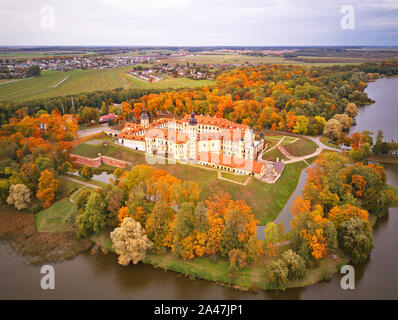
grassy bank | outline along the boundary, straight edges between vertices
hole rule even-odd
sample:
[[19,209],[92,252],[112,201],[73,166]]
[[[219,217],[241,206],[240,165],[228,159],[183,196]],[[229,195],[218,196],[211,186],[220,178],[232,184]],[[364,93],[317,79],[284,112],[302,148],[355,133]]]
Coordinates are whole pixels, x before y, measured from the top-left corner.
[[[266,290],[273,289],[267,278],[267,273],[266,266],[272,260],[267,256],[262,256],[254,263],[241,269],[238,279],[232,279],[228,277],[228,271],[229,263],[227,257],[217,256],[212,258],[208,257],[197,257],[191,260],[185,260],[175,257],[168,249],[165,253],[148,252],[143,263],[151,265],[156,268],[160,268],[166,271],[173,271],[183,275],[192,279],[197,279],[206,280],[233,287],[240,290],[257,292],[259,289]],[[286,288],[293,288],[302,287],[314,284],[318,282],[330,279],[334,274],[338,272],[340,265],[348,263],[349,259],[338,249],[335,253],[328,254],[326,257],[313,266],[307,269],[304,279],[288,282]],[[92,235],[89,239],[97,245],[103,248],[105,252],[114,252],[112,246],[112,242],[109,236],[109,232]],[[287,250],[288,246],[283,249]]]
[[379,163],[392,164],[398,164],[398,158],[397,156],[379,155],[373,155],[367,159],[370,161],[377,162]]
[[25,256],[32,263],[37,264],[41,264],[45,262],[56,262],[72,258],[90,248],[92,244],[87,240],[77,239],[73,232],[38,232],[35,228],[35,215],[27,211],[18,211],[13,207],[0,204],[0,240],[5,240],[20,254]]

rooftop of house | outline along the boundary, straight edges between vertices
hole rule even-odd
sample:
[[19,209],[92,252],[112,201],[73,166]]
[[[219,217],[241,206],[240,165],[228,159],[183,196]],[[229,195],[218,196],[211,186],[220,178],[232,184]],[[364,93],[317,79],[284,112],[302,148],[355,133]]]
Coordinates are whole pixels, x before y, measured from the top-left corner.
[[274,170],[279,174],[282,173],[283,169],[284,171],[285,164],[282,162],[275,162],[273,165]]
[[108,114],[100,116],[99,120],[102,121],[110,120],[116,118],[116,115],[112,113],[111,113],[109,114]]

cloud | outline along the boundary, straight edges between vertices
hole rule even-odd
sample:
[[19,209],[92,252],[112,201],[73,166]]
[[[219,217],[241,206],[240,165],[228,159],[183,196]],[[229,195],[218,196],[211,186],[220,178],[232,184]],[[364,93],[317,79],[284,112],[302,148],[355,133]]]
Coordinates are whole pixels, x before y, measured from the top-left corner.
[[[88,0],[84,1],[72,0],[16,0],[10,1],[0,0],[0,45],[182,45],[342,45],[357,44],[374,45],[381,44],[398,45],[398,39],[392,36],[398,31],[398,1],[386,0],[382,1],[372,0],[349,0],[355,9],[356,21],[356,29],[349,31],[340,29],[340,8],[347,4],[346,0],[325,0],[321,1],[309,0],[296,1],[292,0],[124,0]],[[55,30],[43,30],[40,21],[44,18],[39,10],[45,5],[53,6],[55,10]]]

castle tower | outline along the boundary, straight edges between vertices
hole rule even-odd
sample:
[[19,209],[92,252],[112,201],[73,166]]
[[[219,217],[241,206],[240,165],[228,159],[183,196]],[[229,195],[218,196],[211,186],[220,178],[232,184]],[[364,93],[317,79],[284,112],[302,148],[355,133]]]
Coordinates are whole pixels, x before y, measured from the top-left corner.
[[144,128],[148,128],[149,126],[149,117],[147,113],[146,112],[145,108],[143,108],[141,116],[141,126],[146,127]]
[[189,119],[188,126],[189,147],[189,159],[196,160],[197,160],[198,152],[198,143],[197,139],[198,131],[197,119],[195,118],[195,114],[193,111],[191,114],[191,118]]

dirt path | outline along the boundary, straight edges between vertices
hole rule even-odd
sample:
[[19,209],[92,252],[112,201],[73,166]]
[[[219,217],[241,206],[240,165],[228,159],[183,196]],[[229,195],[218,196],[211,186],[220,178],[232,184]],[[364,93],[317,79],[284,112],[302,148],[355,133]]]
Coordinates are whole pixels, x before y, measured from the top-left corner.
[[75,194],[81,191],[87,187],[85,186],[83,186],[83,187],[75,191],[69,198],[69,200],[73,203],[74,203],[73,196],[74,198]]
[[99,186],[85,182],[75,179],[72,178],[67,176],[64,176],[65,179],[78,183],[79,183],[87,187],[93,188],[95,189],[99,188]]
[[69,78],[69,76],[65,78],[59,82],[55,85],[52,87],[55,88],[59,85],[61,84]]
[[264,153],[267,153],[278,147],[284,140],[286,137],[287,136],[283,136],[274,146],[269,149],[266,149],[261,152],[260,153],[257,158],[260,162],[262,159],[262,157]]
[[222,177],[222,171],[217,170],[218,172],[218,179],[227,181],[233,183],[234,183],[245,186],[249,183],[251,177],[249,175],[247,178],[245,181],[246,182],[240,182],[232,180],[231,180],[227,178]]

